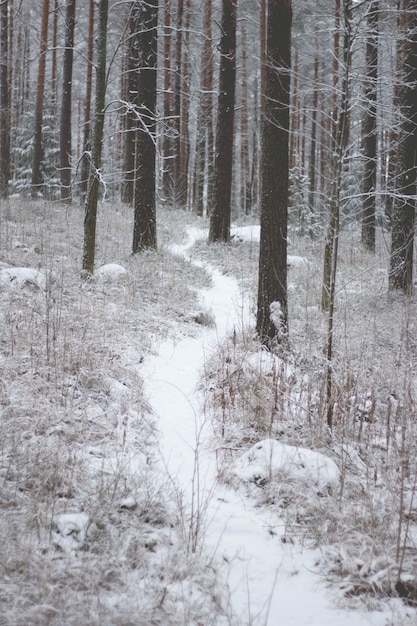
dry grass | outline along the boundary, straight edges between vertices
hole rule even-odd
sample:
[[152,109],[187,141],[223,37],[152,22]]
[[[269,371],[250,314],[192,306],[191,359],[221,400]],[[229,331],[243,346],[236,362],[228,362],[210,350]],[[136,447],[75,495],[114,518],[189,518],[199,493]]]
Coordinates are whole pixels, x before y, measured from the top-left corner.
[[[204,374],[207,411],[211,412],[221,475],[228,477],[230,463],[254,442],[269,436],[288,444],[311,448],[324,453],[336,460],[342,472],[340,492],[332,498],[319,499],[284,483],[250,487],[250,493],[261,504],[274,508],[287,522],[286,540],[303,538],[323,548],[322,573],[347,595],[366,592],[375,595],[398,594],[417,604],[417,581],[415,575],[417,556],[417,502],[415,496],[417,416],[416,411],[416,335],[417,300],[387,293],[387,234],[380,233],[377,256],[366,253],[360,247],[358,229],[342,232],[337,288],[333,366],[335,414],[334,428],[331,434],[326,425],[324,346],[326,342],[326,319],[319,307],[321,284],[322,242],[291,234],[290,255],[302,255],[309,263],[289,267],[289,307],[290,351],[279,358],[262,356],[250,328],[229,338],[207,364]],[[236,266],[244,289],[251,289],[255,302],[257,266],[256,243],[236,242],[229,247],[216,245],[206,252],[212,263],[231,273]],[[204,254],[205,244],[199,244],[199,252]]]
[[[0,393],[1,409],[0,434],[0,620],[4,625],[113,624],[188,624],[202,618],[206,624],[215,623],[221,609],[216,593],[216,574],[199,555],[190,556],[182,543],[181,514],[161,469],[157,451],[157,424],[142,390],[141,362],[164,338],[198,334],[196,289],[207,284],[207,275],[168,252],[164,243],[176,225],[176,237],[181,238],[182,221],[168,212],[161,214],[160,250],[135,256],[130,255],[131,211],[124,207],[100,206],[96,267],[108,262],[122,264],[128,272],[121,280],[80,280],[83,217],[80,208],[38,202],[21,204],[16,200],[4,207],[0,228],[0,267],[34,267],[46,276],[46,289],[32,285],[1,285]],[[69,513],[74,525],[64,523]]]

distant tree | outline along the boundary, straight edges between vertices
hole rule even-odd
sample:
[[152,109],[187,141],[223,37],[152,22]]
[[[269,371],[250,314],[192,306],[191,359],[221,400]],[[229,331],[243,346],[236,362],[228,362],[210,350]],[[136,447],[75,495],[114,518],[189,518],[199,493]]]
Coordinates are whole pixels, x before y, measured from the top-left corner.
[[378,0],[370,0],[368,13],[366,52],[366,80],[364,96],[365,104],[365,114],[362,127],[364,167],[363,186],[363,202],[362,231],[361,236],[363,245],[371,252],[375,252],[376,206],[377,155],[377,88],[378,66],[378,26],[379,4]]
[[42,140],[42,130],[44,99],[45,83],[47,43],[48,34],[49,0],[43,0],[42,10],[39,57],[38,66],[38,72],[36,96],[35,117],[33,144],[32,178],[31,182],[32,188],[32,195],[37,196],[41,190],[42,185],[41,164],[43,151]]
[[184,15],[184,19],[183,38],[184,36],[181,64],[181,95],[180,118],[180,135],[179,150],[178,173],[178,201],[182,207],[186,207],[188,198],[188,176],[189,154],[189,131],[188,127],[189,123],[190,93],[190,52],[189,52],[191,28],[191,0],[186,0]]
[[0,4],[0,198],[7,198],[9,193],[10,165],[10,87],[9,64],[9,47],[8,43],[9,35],[9,20],[8,18],[9,4],[8,0],[2,0]]
[[124,154],[122,194],[122,201],[128,204],[133,204],[134,194],[135,162],[136,142],[137,115],[138,101],[139,95],[137,89],[137,68],[139,60],[138,32],[141,26],[140,21],[140,0],[134,0],[130,5],[128,17],[128,37],[125,66],[125,78],[123,83],[125,87],[123,97],[126,103],[126,111],[124,121]]
[[72,173],[71,163],[72,145],[72,128],[71,124],[72,108],[72,83],[74,40],[76,0],[66,0],[65,37],[63,63],[62,94],[61,105],[60,132],[60,171],[61,193],[61,200],[67,203],[71,203],[72,197],[71,185]]
[[139,4],[138,9],[139,30],[136,35],[138,50],[138,65],[135,72],[138,97],[136,141],[136,158],[134,204],[134,219],[132,252],[137,253],[144,249],[156,247],[156,109],[157,87],[157,35],[158,13],[158,0],[148,0]]
[[256,329],[260,340],[264,345],[271,346],[276,341],[280,342],[286,337],[288,325],[287,304],[287,229],[289,161],[290,89],[292,0],[268,0],[267,27],[267,43],[264,106],[261,136],[261,162],[260,166],[261,186],[261,223],[257,317]]
[[417,186],[417,0],[404,0],[403,6],[405,13],[406,24],[403,45],[403,73],[399,96],[401,123],[397,153],[397,174],[395,182],[396,192],[392,217],[392,238],[389,277],[389,286],[391,290],[397,289],[411,295],[413,284],[413,265],[415,226],[415,213]]
[[184,6],[184,0],[177,0],[176,25],[175,54],[175,71],[173,75],[173,126],[172,145],[173,171],[173,176],[171,188],[172,202],[182,204],[184,195],[183,182],[181,178],[181,164],[180,160],[181,146],[181,116],[182,84],[182,62],[183,40]]
[[222,10],[220,54],[219,95],[218,100],[214,175],[213,204],[210,222],[209,241],[214,242],[220,241],[227,242],[230,238],[231,204],[231,197],[233,162],[234,115],[235,97],[236,51],[236,26],[237,0],[222,0]]
[[95,97],[95,106],[93,124],[89,177],[87,194],[85,204],[84,231],[83,259],[82,261],[83,277],[87,278],[92,275],[94,270],[96,235],[97,211],[101,175],[102,147],[105,116],[106,76],[107,23],[108,19],[108,0],[100,0],[98,6],[98,13],[96,39],[96,74]]
[[239,200],[240,210],[245,214],[249,214],[251,210],[250,201],[250,173],[249,150],[249,128],[248,95],[248,76],[247,43],[246,20],[241,20],[241,95],[240,118],[240,187]]
[[94,0],[90,0],[89,5],[88,32],[87,55],[87,67],[85,88],[84,111],[84,125],[80,177],[80,183],[81,201],[84,202],[86,197],[89,173],[89,158],[88,154],[90,145],[91,115],[92,76],[93,72],[94,35],[94,10],[95,4]]
[[164,200],[171,200],[171,196],[174,173],[174,160],[172,135],[173,133],[173,91],[172,64],[171,55],[173,48],[173,31],[171,23],[171,0],[164,0],[163,42],[163,82],[164,86],[163,91],[163,121],[164,125],[162,147],[163,160],[162,183],[162,191]]
[[[308,202],[310,211],[314,214],[315,204],[316,186],[317,182],[316,177],[317,149],[317,120],[318,106],[319,86],[318,82],[319,70],[319,60],[316,52],[313,65],[314,67],[314,75],[313,79],[314,83],[313,88],[311,119],[310,158],[309,169],[309,200]],[[316,41],[317,39],[317,31],[316,33]]]
[[213,86],[213,61],[212,38],[212,0],[206,0],[203,21],[203,45],[201,55],[200,89],[197,118],[196,140],[193,197],[194,211],[201,217],[204,213],[204,184],[207,179],[207,189],[209,185],[209,180],[211,173],[213,158]]
[[[341,196],[343,167],[346,159],[346,149],[348,137],[350,85],[352,49],[352,21],[351,16],[352,0],[341,0],[343,19],[343,35],[342,58],[337,63],[337,84],[334,78],[334,85],[339,85],[339,69],[341,74],[340,87],[337,91],[337,96],[333,108],[335,115],[332,121],[331,135],[332,145],[330,171],[330,187],[329,216],[325,242],[323,265],[323,279],[321,305],[322,310],[329,313],[329,319],[333,319],[334,296],[340,227],[340,200]],[[341,24],[339,18],[340,2],[337,0],[336,15],[336,28],[340,28]],[[339,39],[335,37],[335,51],[339,49]]]

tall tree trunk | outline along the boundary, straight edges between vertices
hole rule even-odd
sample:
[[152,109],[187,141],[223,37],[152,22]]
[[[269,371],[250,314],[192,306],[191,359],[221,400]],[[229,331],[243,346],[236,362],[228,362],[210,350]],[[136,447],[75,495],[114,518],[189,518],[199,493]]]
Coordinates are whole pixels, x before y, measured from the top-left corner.
[[318,83],[319,65],[319,60],[317,54],[314,59],[314,78],[312,107],[311,118],[310,158],[309,169],[309,209],[314,215],[315,209],[316,181],[316,167],[317,145],[317,125],[318,103],[318,97],[319,87]]
[[139,118],[136,134],[136,158],[133,241],[132,249],[133,253],[137,253],[144,249],[156,247],[156,110],[157,82],[157,35],[158,13],[158,0],[147,0],[147,3],[140,3],[139,10],[140,29],[137,33],[139,64],[136,72],[138,99],[138,114]]
[[90,0],[89,7],[88,35],[87,54],[87,62],[86,85],[84,105],[84,123],[83,146],[83,151],[81,159],[81,168],[80,183],[81,201],[84,203],[87,191],[89,172],[89,158],[88,154],[90,145],[91,111],[92,81],[93,60],[94,48],[94,10],[95,4],[94,0]]
[[101,173],[102,142],[105,117],[106,71],[107,28],[108,16],[108,0],[100,0],[98,7],[98,19],[96,37],[96,70],[95,103],[90,164],[88,187],[85,205],[83,258],[83,276],[87,278],[92,275],[94,270],[96,235],[97,211]]
[[191,0],[186,0],[184,26],[184,42],[181,67],[181,97],[180,120],[180,141],[178,182],[179,194],[178,201],[184,208],[187,206],[188,186],[189,139],[188,126],[189,120],[190,90],[189,61],[189,48],[191,20]]
[[181,123],[181,115],[182,61],[183,28],[184,6],[184,0],[177,0],[176,29],[175,52],[175,69],[173,85],[173,126],[172,147],[173,169],[173,176],[171,192],[172,196],[171,198],[174,204],[181,200],[182,190],[180,184],[180,167]]
[[162,151],[163,155],[162,188],[162,193],[165,200],[171,199],[174,171],[173,146],[172,136],[173,130],[173,82],[171,62],[172,42],[171,9],[171,0],[164,0],[164,22],[163,31],[164,37],[163,41],[164,68],[163,116],[164,120],[163,143]]
[[141,27],[140,16],[140,0],[134,0],[130,5],[130,10],[128,20],[128,30],[129,36],[127,48],[125,92],[124,97],[126,101],[126,111],[124,129],[124,155],[122,195],[122,201],[128,204],[132,204],[134,199],[135,161],[136,147],[136,135],[139,98],[137,80],[137,69],[140,61],[137,40],[137,34]]
[[248,110],[248,88],[247,65],[247,44],[246,21],[242,19],[241,26],[241,42],[242,50],[241,54],[242,64],[241,90],[240,135],[240,210],[245,214],[250,214],[250,206],[248,194],[250,183],[249,161]]
[[267,53],[264,113],[262,124],[261,147],[261,223],[257,317],[256,329],[261,342],[270,347],[276,342],[281,342],[286,338],[288,329],[287,298],[287,226],[288,204],[289,154],[291,44],[291,33],[292,11],[291,0],[268,0],[267,37]]
[[49,0],[43,0],[42,10],[40,42],[36,99],[34,135],[33,142],[32,181],[31,179],[32,190],[32,194],[35,198],[41,192],[42,182],[41,170],[42,152],[42,134],[43,110],[45,83],[46,60],[48,29],[49,5]]
[[7,0],[4,0],[0,5],[0,198],[7,198],[9,193],[10,165],[10,86],[9,63],[9,52],[8,39],[9,35],[8,18],[8,14],[9,8]]
[[267,0],[260,0],[260,103],[261,117],[263,113],[265,101],[265,91],[266,75],[267,37],[266,29],[267,19]]
[[[212,128],[213,122],[212,112],[213,98],[212,94],[213,86],[213,62],[212,39],[212,0],[206,0],[203,22],[203,33],[204,41],[201,56],[201,68],[200,73],[201,77],[196,139],[196,151],[194,173],[193,203],[195,212],[201,216],[204,214],[204,191],[205,173],[209,163],[211,163],[213,156],[213,132]],[[207,176],[207,189],[209,185],[208,176]]]
[[73,62],[74,40],[76,0],[67,0],[66,16],[65,23],[65,45],[63,63],[63,74],[60,129],[60,172],[61,194],[61,201],[70,204],[72,200],[71,180],[72,176],[71,160],[72,148],[72,128],[71,124],[72,108],[72,78]]
[[331,430],[333,423],[334,404],[333,399],[333,350],[335,294],[337,271],[340,224],[340,205],[342,174],[346,154],[347,131],[349,112],[349,89],[351,49],[352,42],[351,23],[351,0],[342,0],[343,12],[343,72],[337,109],[338,113],[331,174],[331,192],[329,212],[329,221],[326,239],[324,257],[322,299],[322,309],[327,312],[327,335],[325,352],[327,361],[326,378],[326,390],[327,424]]
[[405,0],[397,0],[397,32],[396,51],[395,56],[396,60],[396,64],[392,102],[393,117],[394,121],[389,132],[389,136],[387,156],[388,160],[387,171],[387,183],[385,201],[385,213],[388,223],[392,226],[392,218],[394,207],[394,203],[398,157],[397,153],[399,137],[399,125],[396,120],[399,114],[400,108],[400,99],[401,79],[404,49],[406,21],[406,14],[403,7]]
[[340,199],[342,175],[345,158],[349,112],[349,89],[351,49],[351,0],[342,0],[343,8],[343,50],[342,83],[338,92],[338,99],[333,108],[337,113],[335,132],[333,136],[333,146],[331,170],[331,185],[328,228],[326,236],[323,265],[323,280],[321,306],[322,310],[329,312],[332,305],[332,291],[335,279],[334,271],[337,263],[337,252],[339,233]]
[[407,294],[411,294],[413,289],[413,264],[416,196],[417,186],[417,0],[404,0],[404,8],[406,15],[406,30],[404,39],[403,60],[403,82],[400,89],[401,126],[398,149],[398,173],[396,177],[396,194],[392,219],[392,241],[390,262],[389,285],[391,290],[396,289],[400,290]]
[[363,138],[363,154],[365,161],[364,165],[362,230],[361,234],[362,242],[367,250],[375,253],[376,222],[376,191],[377,169],[377,88],[378,66],[378,26],[379,4],[378,0],[372,0],[369,7],[366,52],[366,83],[364,95],[366,110],[362,128]]
[[236,26],[237,0],[222,0],[222,33],[220,47],[220,61],[219,92],[217,118],[215,162],[214,170],[213,209],[210,222],[209,242],[221,241],[226,242],[230,240],[231,201],[233,146],[233,133],[235,92],[236,58]]
[[51,109],[52,115],[55,115],[57,100],[57,53],[58,47],[57,43],[58,37],[58,22],[59,4],[59,0],[54,0],[54,5],[52,21],[52,40],[51,63]]

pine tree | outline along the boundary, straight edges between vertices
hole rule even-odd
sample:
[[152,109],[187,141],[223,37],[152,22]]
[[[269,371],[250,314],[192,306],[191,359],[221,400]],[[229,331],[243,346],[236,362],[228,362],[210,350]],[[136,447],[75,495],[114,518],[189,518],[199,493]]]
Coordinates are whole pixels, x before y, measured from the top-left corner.
[[267,48],[265,82],[264,109],[261,139],[261,224],[257,321],[256,329],[261,342],[268,346],[284,340],[287,335],[288,326],[287,301],[287,225],[288,203],[289,157],[291,38],[292,8],[291,0],[268,0],[267,35]]
[[397,157],[398,167],[396,179],[396,193],[392,218],[392,240],[390,261],[389,284],[391,290],[396,289],[400,290],[407,294],[411,294],[413,286],[413,267],[414,245],[415,215],[417,180],[416,166],[417,162],[417,0],[404,0],[404,6],[406,25],[406,29],[403,47],[403,81],[401,85],[399,98],[402,122],[400,131]]
[[98,7],[98,14],[96,40],[96,81],[95,102],[90,165],[88,187],[85,205],[83,257],[82,263],[83,277],[87,278],[92,275],[94,270],[96,235],[97,211],[101,173],[102,149],[104,123],[105,117],[106,73],[107,39],[108,5],[108,0],[100,0]]
[[236,0],[222,0],[222,19],[221,26],[222,33],[220,47],[220,62],[219,91],[217,117],[214,174],[213,205],[210,223],[209,241],[214,242],[218,241],[227,242],[230,238],[231,204],[231,197],[233,162],[233,153],[235,90],[236,60],[236,26],[237,4]]
[[72,143],[72,127],[71,123],[72,111],[72,83],[74,40],[76,0],[67,0],[65,24],[65,45],[63,63],[62,96],[61,105],[60,134],[60,171],[61,193],[61,200],[67,203],[71,203],[72,197],[71,185],[72,173],[71,165]]
[[136,141],[136,158],[134,204],[134,219],[132,252],[137,253],[144,249],[156,247],[156,111],[157,85],[157,42],[158,0],[149,0],[145,3],[140,3],[138,17],[140,26],[137,33],[138,57],[139,62],[135,73],[138,98]]
[[376,206],[377,152],[377,88],[378,66],[378,26],[379,4],[378,0],[371,0],[368,15],[366,51],[366,83],[364,96],[366,109],[362,127],[363,141],[363,154],[365,161],[364,165],[363,190],[362,242],[368,251],[375,252]]

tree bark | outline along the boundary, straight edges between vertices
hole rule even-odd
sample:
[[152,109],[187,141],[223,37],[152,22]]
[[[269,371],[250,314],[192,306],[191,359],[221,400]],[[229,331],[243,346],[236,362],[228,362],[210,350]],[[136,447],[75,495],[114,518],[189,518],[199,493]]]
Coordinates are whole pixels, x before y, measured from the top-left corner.
[[49,7],[49,0],[43,0],[41,24],[41,36],[39,56],[35,116],[35,122],[33,144],[32,177],[31,183],[32,189],[32,194],[35,198],[41,192],[42,182],[41,170],[42,152],[42,136],[43,108],[45,84],[46,59],[47,47]]
[[287,282],[287,226],[288,204],[289,154],[291,44],[292,4],[290,0],[268,0],[267,37],[267,52],[264,112],[262,124],[261,147],[261,223],[257,320],[256,328],[260,341],[265,345],[270,347],[285,340],[288,330]]
[[96,67],[95,105],[88,188],[85,206],[84,231],[83,262],[83,277],[87,278],[92,275],[94,269],[96,234],[97,210],[101,173],[102,144],[105,115],[106,75],[107,24],[108,20],[108,0],[100,0],[98,7],[98,18],[96,38],[97,61]]
[[222,33],[220,47],[220,64],[219,91],[216,136],[216,146],[214,172],[213,209],[210,222],[209,241],[214,242],[219,241],[226,242],[230,241],[231,198],[233,154],[235,87],[236,63],[236,24],[237,4],[236,0],[222,0]]
[[94,9],[95,5],[94,0],[90,0],[89,9],[88,34],[87,61],[86,86],[84,105],[84,123],[83,146],[83,153],[81,159],[81,168],[80,183],[81,201],[85,203],[85,199],[87,191],[89,171],[89,158],[88,154],[90,146],[91,112],[92,80],[94,45]]
[[124,97],[126,101],[126,111],[124,129],[124,157],[123,172],[122,201],[128,204],[132,204],[134,200],[136,137],[138,106],[139,98],[137,80],[137,69],[139,62],[139,52],[137,40],[137,33],[141,27],[140,18],[140,0],[136,0],[131,3],[128,21],[128,30],[129,36],[127,49],[125,91]]
[[72,200],[71,180],[72,178],[71,157],[72,151],[72,128],[71,124],[72,108],[72,78],[73,62],[74,40],[76,0],[67,0],[65,26],[65,45],[63,63],[63,74],[60,127],[60,172],[61,194],[61,201],[70,204]]
[[9,8],[7,0],[4,0],[0,5],[0,198],[7,198],[9,194],[10,164],[10,87],[9,64],[9,52],[8,39],[9,35],[8,18],[8,12]]
[[158,0],[149,0],[145,3],[140,3],[139,10],[140,29],[137,34],[137,39],[139,55],[139,63],[136,73],[138,100],[138,115],[136,137],[136,167],[135,178],[133,239],[132,252],[136,253],[149,248],[156,248],[156,119],[157,73],[157,42]]
[[402,120],[398,148],[398,172],[396,178],[396,194],[392,219],[392,238],[389,279],[389,286],[391,290],[398,289],[409,295],[413,292],[413,270],[415,214],[417,183],[417,0],[405,0],[404,7],[406,14],[406,28],[403,53],[403,82],[400,89],[400,108]]
[[205,174],[207,169],[207,190],[209,186],[209,165],[212,161],[213,155],[213,117],[212,113],[213,103],[212,89],[213,91],[213,62],[212,39],[212,0],[206,0],[203,22],[203,33],[204,41],[201,56],[201,68],[200,73],[201,77],[196,140],[196,151],[194,173],[193,206],[196,213],[201,216],[204,214],[204,192]]
[[376,192],[377,170],[377,89],[378,67],[378,25],[379,5],[378,0],[372,0],[369,8],[366,50],[366,83],[364,95],[366,110],[362,128],[363,136],[364,175],[363,182],[363,208],[361,237],[364,247],[371,252],[375,252],[376,238]]

